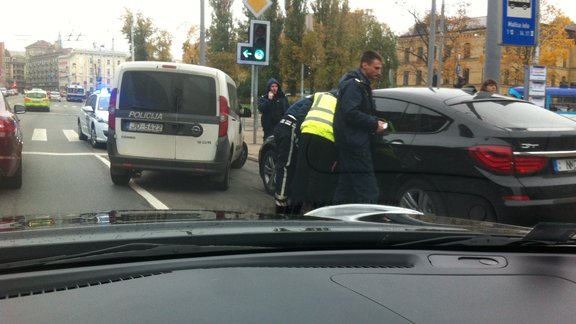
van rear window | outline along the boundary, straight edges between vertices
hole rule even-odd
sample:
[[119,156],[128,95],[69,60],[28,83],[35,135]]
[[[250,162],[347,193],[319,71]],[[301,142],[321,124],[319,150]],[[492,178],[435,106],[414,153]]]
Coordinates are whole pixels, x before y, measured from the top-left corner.
[[124,110],[135,110],[156,111],[174,113],[185,113],[212,116],[217,115],[216,105],[217,103],[215,80],[210,77],[182,73],[147,71],[127,71],[122,77],[121,92],[119,95],[119,109]]

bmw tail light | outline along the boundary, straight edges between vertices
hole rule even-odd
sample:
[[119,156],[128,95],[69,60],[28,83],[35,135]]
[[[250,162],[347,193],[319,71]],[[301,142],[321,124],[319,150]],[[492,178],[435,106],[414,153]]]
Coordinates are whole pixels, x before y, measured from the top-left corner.
[[482,145],[469,148],[468,151],[472,158],[483,167],[490,171],[508,174],[512,174],[513,170],[513,156],[511,147],[503,146],[497,146]]
[[517,174],[531,174],[539,171],[543,169],[547,163],[548,159],[546,157],[530,156],[515,156],[514,159],[515,170]]
[[531,174],[539,171],[543,169],[547,162],[547,158],[535,156],[515,156],[511,147],[507,146],[484,145],[480,145],[469,148],[468,151],[471,157],[482,167],[490,171],[506,174],[511,174],[515,173],[521,175]]
[[109,101],[108,112],[109,112],[108,117],[108,127],[111,129],[115,129],[115,114],[117,98],[118,89],[114,88],[111,92]]
[[219,116],[219,137],[222,137],[227,135],[229,123],[229,109],[228,102],[226,98],[220,95],[219,99],[220,103]]

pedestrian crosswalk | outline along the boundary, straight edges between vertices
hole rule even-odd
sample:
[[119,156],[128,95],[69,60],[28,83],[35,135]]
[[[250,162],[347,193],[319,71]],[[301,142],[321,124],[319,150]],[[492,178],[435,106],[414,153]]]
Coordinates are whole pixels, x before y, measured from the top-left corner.
[[[61,132],[50,132],[51,140],[55,137],[63,135],[66,140],[70,142],[80,142],[78,134],[75,130],[71,129],[62,129]],[[49,137],[47,129],[41,128],[35,128],[31,136],[30,141],[37,141],[44,142],[48,141]]]

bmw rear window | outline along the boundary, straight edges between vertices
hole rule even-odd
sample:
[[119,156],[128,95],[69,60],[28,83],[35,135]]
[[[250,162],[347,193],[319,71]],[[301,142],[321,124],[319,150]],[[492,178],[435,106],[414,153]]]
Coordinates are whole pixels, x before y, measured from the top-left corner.
[[167,112],[176,113],[176,112],[212,116],[217,115],[216,86],[214,78],[203,76],[181,73],[149,71],[128,71],[123,75],[121,87],[121,93],[119,97],[119,109],[124,110],[137,110]]
[[469,102],[452,106],[456,109],[466,114],[484,121],[488,123],[499,127],[511,129],[567,128],[576,128],[576,122],[548,110],[529,103],[505,100],[500,101],[485,101]]

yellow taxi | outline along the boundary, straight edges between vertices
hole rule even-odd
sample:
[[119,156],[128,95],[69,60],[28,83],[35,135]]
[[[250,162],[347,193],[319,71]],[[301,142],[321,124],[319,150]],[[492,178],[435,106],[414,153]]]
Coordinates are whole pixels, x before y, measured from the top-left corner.
[[50,100],[46,91],[41,89],[32,89],[25,93],[24,101],[24,105],[26,108],[26,110],[36,109],[40,109],[49,112],[50,110]]

